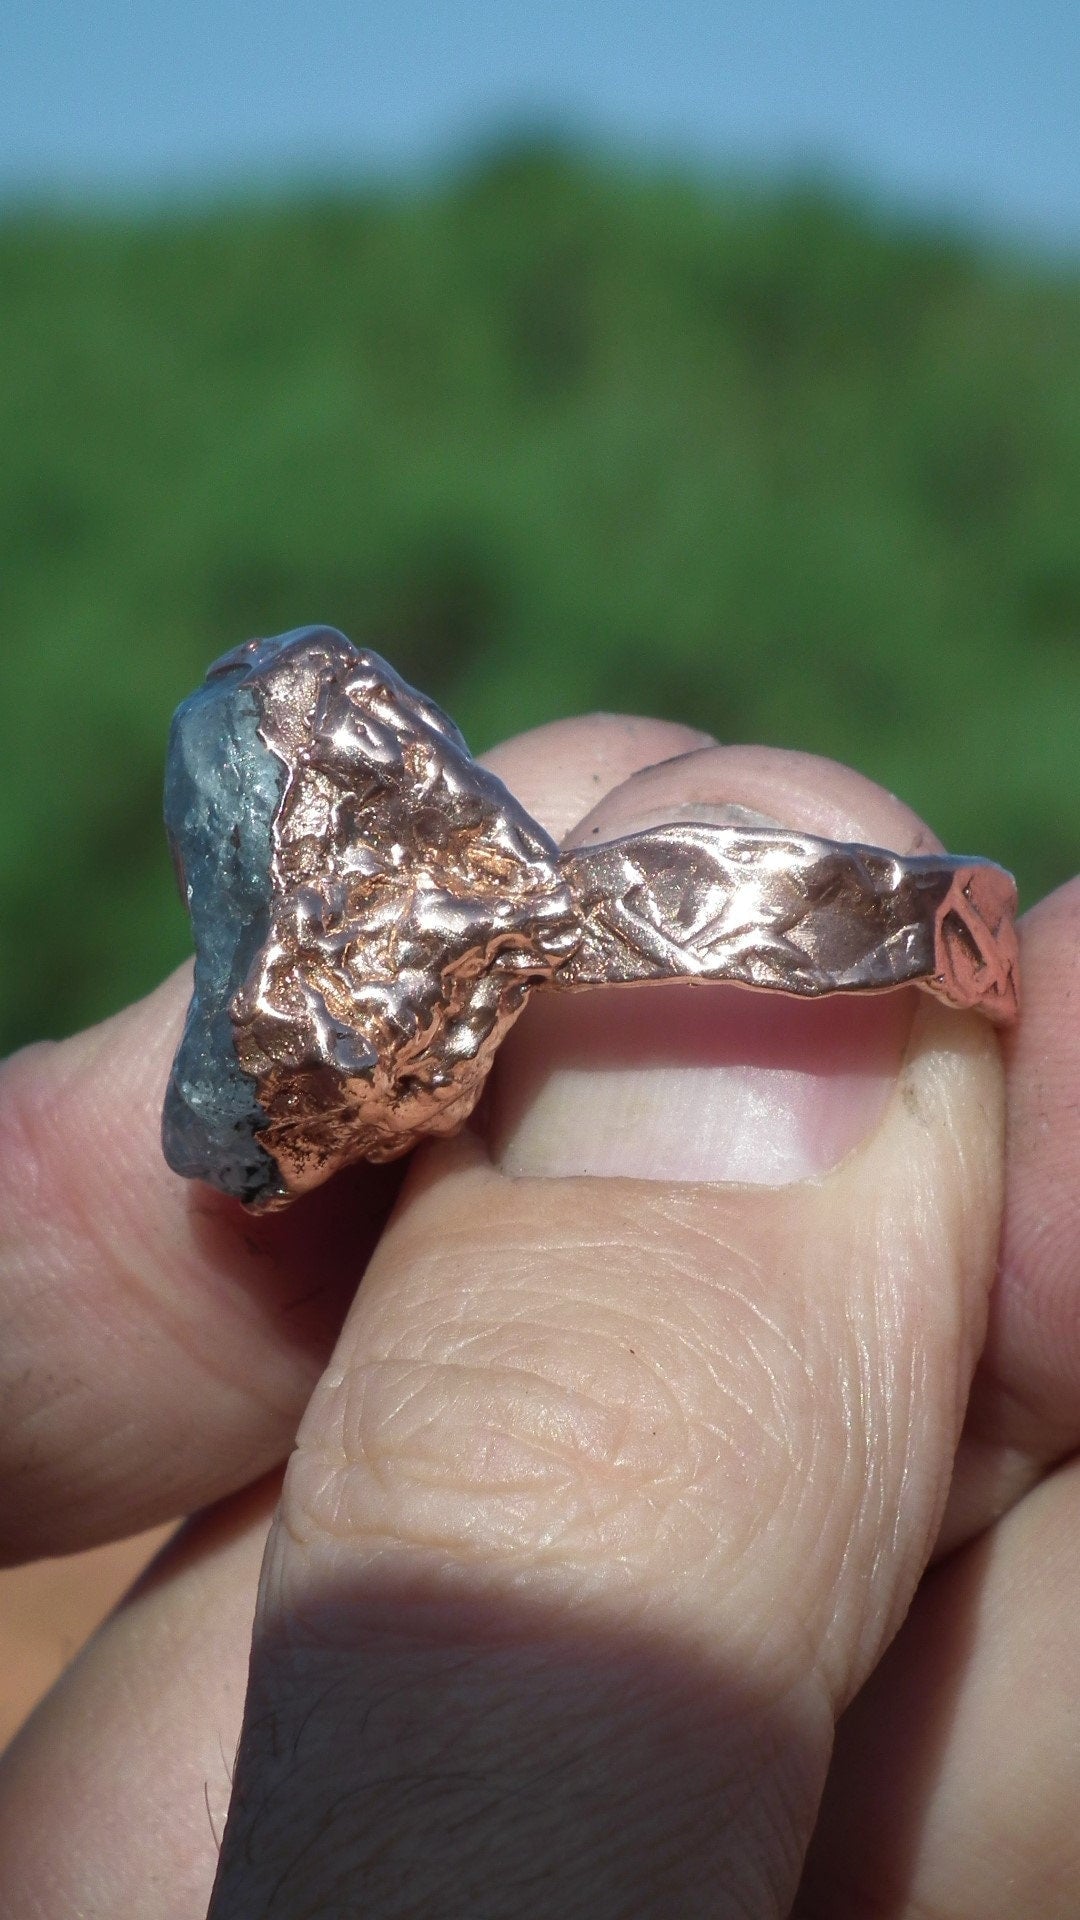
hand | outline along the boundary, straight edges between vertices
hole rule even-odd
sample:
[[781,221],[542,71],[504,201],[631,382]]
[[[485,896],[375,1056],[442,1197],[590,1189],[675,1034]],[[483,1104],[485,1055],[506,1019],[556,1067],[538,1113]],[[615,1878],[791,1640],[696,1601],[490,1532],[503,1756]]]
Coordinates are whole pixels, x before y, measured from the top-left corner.
[[[1074,1913],[1079,1760],[1069,1703],[1080,1665],[1072,1602],[1080,1559],[1077,1471],[1080,1365],[1076,1312],[1080,886],[1029,914],[1023,931],[1024,1016],[1006,1049],[1009,1118],[1003,1253],[987,1326],[1001,1199],[1003,1087],[997,1040],[986,1024],[910,994],[806,1005],[731,990],[667,987],[536,999],[500,1052],[484,1127],[416,1154],[389,1225],[398,1172],[361,1168],[279,1217],[255,1222],[167,1173],[156,1142],[160,1096],[187,995],[186,977],[80,1039],[16,1056],[0,1077],[3,1314],[0,1527],[10,1558],[75,1549],[206,1505],[57,1686],[0,1765],[4,1914],[195,1920],[209,1900],[251,1650],[251,1676],[213,1916],[522,1919],[949,1914],[951,1920]],[[852,772],[801,755],[709,746],[683,728],[608,719],[560,724],[506,745],[490,761],[555,833],[621,832],[682,810],[737,805],[807,830],[912,850],[934,842],[903,806]],[[283,1489],[278,1469],[304,1412]]]

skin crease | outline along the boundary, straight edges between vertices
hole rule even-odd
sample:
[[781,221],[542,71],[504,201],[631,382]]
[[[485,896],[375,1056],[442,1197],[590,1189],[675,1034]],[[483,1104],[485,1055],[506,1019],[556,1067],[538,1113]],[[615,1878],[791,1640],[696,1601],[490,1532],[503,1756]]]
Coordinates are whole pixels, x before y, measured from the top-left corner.
[[[87,1912],[111,1913],[146,1911],[144,1906],[124,1906],[139,1881],[138,1846],[149,1844],[146,1871],[155,1865],[162,1881],[171,1881],[168,1874],[161,1873],[163,1848],[175,1847],[178,1860],[186,1868],[198,1857],[198,1872],[204,1872],[207,1880],[213,1859],[212,1838],[204,1836],[204,1852],[199,1853],[189,1816],[193,1783],[212,1775],[203,1735],[214,1716],[229,1752],[236,1724],[225,1714],[212,1715],[211,1705],[220,1706],[219,1674],[230,1667],[234,1673],[240,1673],[247,1622],[251,1606],[251,1576],[265,1521],[236,1511],[216,1514],[212,1524],[218,1531],[199,1563],[198,1587],[214,1617],[225,1617],[230,1594],[235,1599],[242,1589],[246,1604],[233,1607],[233,1640],[230,1656],[227,1637],[216,1643],[211,1668],[203,1667],[199,1653],[204,1651],[205,1621],[186,1637],[182,1625],[175,1634],[168,1632],[172,1618],[182,1623],[183,1578],[163,1569],[152,1593],[144,1594],[126,1614],[120,1615],[61,1687],[50,1706],[14,1754],[0,1783],[0,1851],[10,1841],[18,1849],[17,1869],[22,1872],[17,1899],[10,1911],[47,1913],[70,1911],[75,1885],[85,1901],[86,1876],[91,1875],[98,1904],[85,1907]],[[737,1527],[737,1502],[732,1500],[732,1488],[738,1493],[737,1474],[728,1470],[724,1482],[724,1518],[728,1526],[719,1546],[740,1568],[737,1598],[740,1617],[770,1605],[779,1569],[776,1557],[786,1537],[799,1550],[799,1576],[804,1582],[817,1554],[841,1599],[839,1607],[815,1622],[812,1609],[803,1607],[799,1623],[799,1662],[806,1658],[808,1641],[829,1690],[840,1700],[873,1660],[879,1643],[889,1632],[905,1576],[910,1582],[917,1571],[919,1557],[928,1545],[933,1526],[933,1514],[943,1495],[948,1458],[942,1435],[912,1431],[912,1421],[896,1420],[899,1430],[882,1438],[869,1429],[863,1435],[865,1450],[861,1459],[842,1463],[850,1469],[846,1484],[856,1491],[855,1506],[863,1508],[848,1527],[848,1535],[838,1549],[829,1527],[814,1524],[822,1519],[811,1503],[787,1511],[782,1499],[764,1502],[772,1523],[763,1529],[756,1523],[745,1543]],[[737,1647],[743,1667],[746,1636],[740,1637],[739,1622],[725,1613],[723,1592],[716,1608],[715,1566],[709,1567],[709,1550],[715,1561],[717,1532],[701,1525],[701,1515],[715,1513],[715,1490],[695,1485],[679,1506],[680,1528],[685,1521],[685,1532],[665,1546],[650,1538],[637,1556],[628,1553],[625,1535],[619,1537],[620,1565],[637,1601],[646,1588],[649,1591],[644,1613],[652,1615],[650,1631],[658,1618],[669,1645],[684,1648],[687,1671],[703,1686],[717,1663],[714,1611],[720,1614],[724,1646]],[[454,1230],[467,1247],[477,1211],[485,1211],[487,1198],[479,1198],[469,1183],[496,1177],[483,1165],[478,1169],[468,1158],[468,1144],[449,1151],[449,1159],[433,1168],[431,1156],[425,1171],[417,1176],[413,1199],[393,1230],[397,1237],[396,1253],[393,1238],[384,1245],[380,1274],[369,1298],[375,1303],[363,1311],[372,1314],[364,1338],[370,1338],[393,1311],[394,1294],[404,1294],[402,1305],[436,1299],[442,1309],[442,1322],[433,1326],[445,1338],[446,1278],[429,1269],[425,1281],[422,1256],[426,1245],[424,1208],[441,1207],[450,1199],[455,1212],[439,1213],[440,1231],[458,1222]],[[156,1697],[160,1702],[167,1695],[159,1725],[174,1725],[178,1731],[168,1744],[171,1772],[157,1776],[161,1789],[160,1811],[148,1829],[147,1819],[133,1822],[132,1832],[118,1834],[100,1807],[96,1819],[85,1825],[73,1818],[69,1775],[66,1786],[56,1777],[57,1730],[63,1728],[70,1763],[77,1766],[81,1755],[88,1769],[114,1766],[120,1753],[138,1754],[146,1734],[139,1731],[144,1717],[137,1702]],[[807,1297],[789,1277],[778,1291],[775,1304],[787,1314],[795,1304],[805,1317],[801,1329],[814,1366],[836,1368],[836,1315],[847,1322],[861,1302],[837,1283],[837,1252],[845,1249],[846,1237],[835,1205],[823,1205],[816,1223],[811,1213],[785,1220],[784,1208],[798,1207],[796,1195],[768,1196],[768,1207],[778,1209],[770,1217],[772,1235],[762,1228],[765,1215],[759,1210],[755,1218],[755,1274],[775,1273],[786,1263],[795,1239],[814,1243],[829,1254],[827,1271],[816,1276],[818,1283],[813,1295],[814,1310],[824,1322],[820,1328],[805,1324]],[[613,1605],[610,1593],[597,1591],[595,1551],[597,1515],[589,1513],[584,1524],[579,1513],[577,1531],[568,1535],[570,1551],[565,1543],[556,1552],[538,1543],[526,1571],[533,1598],[541,1596],[545,1606],[553,1593],[561,1606],[568,1581],[592,1608],[595,1633],[609,1632],[613,1623],[625,1634],[628,1616],[632,1614],[635,1632],[642,1627],[643,1609],[626,1606],[626,1588],[620,1589]],[[917,1483],[919,1449],[938,1460],[938,1485],[917,1485],[911,1506],[923,1517],[923,1546],[907,1546],[910,1565],[904,1574],[905,1555],[890,1542],[891,1564],[882,1564],[881,1523],[888,1516],[889,1471],[898,1472],[906,1493],[913,1473]],[[915,1072],[907,1082],[907,1094],[915,1100],[897,1101],[868,1148],[869,1157],[859,1153],[840,1171],[846,1181],[861,1161],[865,1175],[875,1152],[884,1152],[895,1108],[901,1107],[907,1116],[901,1127],[915,1123],[921,1094],[948,1099],[948,1089],[940,1077],[940,1064],[931,1073],[929,1065],[941,1051],[932,1033],[921,1052],[926,1036],[917,1036],[912,1061]],[[957,1315],[957,1300],[953,1297],[948,1328],[936,1319],[941,1310],[937,1300],[920,1300],[915,1327],[921,1350],[929,1359],[951,1354],[953,1365],[965,1344],[970,1348],[977,1338],[977,1288],[972,1285],[970,1306],[970,1327],[963,1311]],[[314,1447],[308,1439],[307,1459],[314,1455],[325,1469],[326,1436],[333,1431],[334,1418],[342,1431],[342,1415],[332,1413],[332,1403],[340,1394],[332,1378],[322,1390],[323,1412],[318,1404],[309,1417],[309,1436],[314,1431]],[[446,1424],[441,1415],[425,1429],[425,1445],[438,1447],[434,1457],[444,1479],[435,1487],[440,1498],[462,1469],[446,1437]],[[341,1541],[342,1515],[347,1526],[356,1526],[348,1501],[357,1497],[354,1484],[330,1528],[321,1525],[316,1537],[317,1550],[333,1557],[346,1553],[355,1567],[354,1539]],[[711,1195],[708,1232],[729,1249],[738,1228],[738,1207],[731,1208],[732,1195]],[[841,1355],[845,1366],[872,1392],[876,1358],[864,1339],[856,1340],[850,1354]],[[786,1618],[778,1619],[775,1642],[766,1649],[766,1663],[773,1681],[778,1671],[786,1674],[794,1659],[784,1642],[791,1630]],[[807,1750],[819,1737],[814,1707],[801,1700],[796,1716],[785,1714],[782,1723],[788,1733],[794,1718]],[[851,1529],[864,1524],[878,1554],[868,1576],[865,1569],[860,1574]],[[656,1487],[657,1456],[631,1460],[628,1485]],[[975,1035],[977,1057],[962,1056],[952,1064],[959,1075],[984,1071],[988,1059],[984,1031]],[[827,1434],[811,1433],[810,1459],[821,1458],[818,1485],[836,1468],[836,1456],[829,1458]],[[480,1542],[487,1558],[481,1562],[501,1600],[510,1603],[502,1569],[495,1567],[491,1541]],[[769,1406],[774,1417],[778,1407],[796,1423],[805,1419],[798,1392],[780,1392]],[[499,1482],[480,1501],[494,1538],[494,1545],[499,1548]],[[599,1466],[609,1476],[613,1464],[610,1439],[601,1435],[586,1463],[591,1473]],[[790,1478],[792,1438],[782,1429],[766,1436]],[[653,1207],[649,1216],[653,1229],[659,1218],[667,1236],[685,1227],[686,1217]],[[954,1405],[943,1416],[939,1408],[925,1411],[930,1424],[947,1424],[958,1413],[962,1367],[956,1366]],[[757,1447],[768,1425],[760,1409],[742,1410],[748,1434],[755,1436]],[[740,1378],[762,1379],[758,1350],[744,1344],[744,1355],[751,1355]],[[405,1478],[415,1496],[417,1458],[426,1464],[430,1477],[431,1459],[427,1455],[405,1457]],[[616,1488],[615,1522],[632,1515],[633,1501],[628,1502],[625,1486]],[[298,1499],[293,1513],[305,1524],[318,1503],[314,1497]],[[960,1029],[972,1025],[964,1020],[945,1026],[943,1040],[948,1055]],[[528,1221],[516,1212],[513,1221],[518,1238],[509,1242],[518,1246],[525,1245]],[[300,1576],[286,1565],[277,1569],[283,1590],[299,1578],[302,1585],[307,1572]],[[474,1504],[471,1488],[479,1482],[475,1458],[466,1462],[465,1485]],[[575,1472],[581,1478],[583,1440],[576,1431],[572,1435]],[[888,1318],[877,1330],[883,1340],[877,1363],[886,1350],[885,1339],[893,1339],[897,1327]],[[74,1829],[65,1869],[66,1842],[55,1848],[65,1822]],[[729,1460],[736,1464],[746,1458],[751,1442],[732,1446]],[[746,794],[745,805],[762,804],[749,793],[746,776],[752,769],[744,764],[740,796]],[[841,776],[851,781],[860,801],[874,792],[855,776]],[[366,1505],[371,1493],[360,1487],[360,1508],[364,1528],[370,1526]],[[821,763],[806,763],[820,785],[824,771],[829,778],[840,770],[822,769]],[[640,1393],[640,1382],[628,1374],[616,1383]],[[53,1827],[48,1818],[50,1806],[63,1807],[63,1818]],[[864,835],[886,837],[882,828],[863,826]],[[951,1023],[952,1017],[928,1007],[928,1015]],[[623,1216],[613,1222],[630,1245]],[[602,1586],[612,1557],[604,1556],[600,1572]],[[777,1685],[762,1689],[770,1702],[776,1701]],[[410,1318],[410,1329],[423,1331],[423,1319]],[[673,1546],[681,1546],[684,1556],[681,1562],[671,1557]],[[836,830],[792,817],[793,824]],[[878,1503],[877,1512],[867,1512],[869,1492]],[[386,1419],[377,1404],[373,1407],[377,1426]],[[175,1912],[202,1911],[188,1901]],[[699,1906],[691,1910],[728,1911],[729,1907]],[[618,1205],[630,1209],[631,1219],[635,1201],[623,1198]],[[223,1545],[230,1530],[234,1533],[234,1550]],[[674,1696],[677,1688],[669,1673],[666,1690]],[[274,1597],[274,1579],[266,1585],[271,1605]],[[44,1877],[46,1855],[50,1856],[49,1885]],[[792,757],[785,757],[785,776],[790,778]],[[685,1280],[685,1273],[673,1273],[668,1276],[674,1282]],[[463,1543],[475,1555],[476,1542],[471,1538]],[[941,1334],[940,1347],[936,1339],[926,1342],[928,1333]],[[384,1463],[397,1460],[397,1452],[387,1452]],[[773,1358],[772,1371],[787,1386]],[[832,1509],[841,1504],[831,1493],[828,1505]],[[676,1582],[669,1578],[674,1566],[681,1576]],[[885,1589],[894,1588],[892,1610]],[[702,1236],[695,1216],[693,1238]],[[57,1889],[64,1889],[69,1904],[66,1907]],[[519,1581],[511,1597],[521,1600]],[[874,1591],[874,1578],[880,1578],[882,1591]],[[422,1526],[428,1526],[430,1516],[419,1515]],[[528,1908],[508,1906],[507,1911],[528,1911]],[[814,1351],[814,1335],[820,1335],[820,1346]],[[753,1489],[756,1498],[761,1494],[761,1481]],[[850,1594],[845,1593],[844,1582],[850,1577]],[[603,1239],[593,1228],[593,1243]],[[789,1791],[801,1783],[787,1780]],[[166,1644],[171,1650],[167,1658],[161,1656]],[[124,1687],[117,1686],[121,1671],[124,1675]],[[890,1304],[901,1308],[907,1303],[893,1300]],[[751,1649],[760,1660],[760,1644]],[[709,1547],[700,1551],[703,1534]],[[1016,1906],[1017,1913],[1036,1909]],[[220,1753],[216,1756],[220,1787]],[[310,1910],[306,1908],[281,1908],[282,1911]],[[895,1144],[909,1137],[902,1131]],[[153,1844],[147,1842],[147,1833],[153,1831]],[[527,1044],[526,1030],[522,1029],[522,1044]],[[250,1911],[263,1911],[255,1901]],[[836,1200],[837,1188],[832,1186],[831,1199]],[[294,1531],[303,1533],[303,1524],[294,1526]],[[1002,1364],[1008,1367],[1009,1355],[1005,1353]],[[368,1583],[368,1598],[371,1599],[373,1583]],[[155,1644],[154,1622],[160,1631]],[[765,1760],[757,1761],[767,1775]],[[940,1174],[940,1154],[934,1168]],[[401,1331],[394,1337],[400,1349]],[[703,1594],[710,1605],[701,1608]],[[926,1476],[928,1483],[936,1478],[932,1472]],[[700,1763],[702,1755],[695,1749],[695,1759]],[[340,1572],[340,1559],[331,1571]],[[868,1462],[873,1462],[873,1472],[867,1473]],[[417,1604],[417,1592],[412,1593],[412,1604]],[[500,1285],[506,1285],[506,1275],[500,1276]],[[636,1244],[641,1246],[640,1224]],[[385,1355],[376,1363],[385,1367]],[[490,1369],[490,1354],[483,1364]],[[836,1534],[844,1534],[843,1527],[836,1527]],[[774,1910],[754,1906],[753,1911]],[[318,1497],[327,1498],[324,1487]]]
[[1074,1920],[1080,1899],[1080,1839],[1076,1819],[1080,1780],[1075,1708],[1080,1691],[1080,1639],[1075,1626],[1075,1598],[1080,1571],[1080,1464],[1074,1461],[1040,1485],[981,1540],[930,1576],[903,1631],[840,1727],[836,1755],[796,1914],[799,1920],[862,1920],[868,1912],[895,1920],[1020,1920]]

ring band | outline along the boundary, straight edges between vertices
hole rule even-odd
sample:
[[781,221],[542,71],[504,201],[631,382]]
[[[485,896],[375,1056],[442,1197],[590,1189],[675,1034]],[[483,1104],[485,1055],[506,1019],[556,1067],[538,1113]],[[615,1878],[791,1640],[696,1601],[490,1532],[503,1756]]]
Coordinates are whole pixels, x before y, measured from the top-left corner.
[[331,629],[309,628],[240,647],[217,663],[174,719],[166,778],[166,824],[196,943],[195,989],[166,1094],[162,1137],[168,1164],[263,1209],[284,1204],[354,1159],[392,1160],[427,1135],[455,1132],[475,1106],[499,1042],[535,987],[566,989],[678,979],[813,996],[919,986],[946,1002],[1007,1024],[1019,1010],[1014,880],[990,861],[891,852],[774,828],[679,822],[563,853],[493,774],[475,764],[454,724],[383,661]]

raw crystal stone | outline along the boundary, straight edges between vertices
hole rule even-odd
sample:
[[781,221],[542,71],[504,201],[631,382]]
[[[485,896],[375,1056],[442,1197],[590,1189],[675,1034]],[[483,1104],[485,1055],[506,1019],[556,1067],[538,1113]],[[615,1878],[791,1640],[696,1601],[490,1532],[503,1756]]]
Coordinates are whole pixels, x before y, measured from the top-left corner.
[[205,684],[178,708],[170,737],[165,786],[165,820],[181,890],[189,910],[196,950],[194,994],[169,1082],[163,1116],[163,1147],[168,1164],[178,1173],[207,1181],[249,1203],[263,1201],[283,1191],[278,1165],[254,1136],[265,1121],[253,1078],[240,1068],[228,1006],[265,937],[270,915],[271,825],[284,783],[285,768],[259,737],[256,689],[243,681],[252,664],[250,657],[212,669]]

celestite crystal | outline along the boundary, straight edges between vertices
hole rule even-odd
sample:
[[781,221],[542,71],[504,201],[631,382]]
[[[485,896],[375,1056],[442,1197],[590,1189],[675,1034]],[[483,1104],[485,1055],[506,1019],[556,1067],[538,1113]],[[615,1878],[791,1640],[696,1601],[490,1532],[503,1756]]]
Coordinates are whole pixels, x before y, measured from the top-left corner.
[[195,989],[167,1090],[163,1119],[163,1147],[168,1164],[179,1174],[204,1180],[250,1203],[264,1201],[283,1191],[278,1165],[254,1136],[265,1121],[253,1077],[241,1070],[228,1006],[264,940],[270,916],[271,825],[284,783],[285,768],[259,737],[256,691],[243,683],[251,659],[216,672],[177,710],[171,731],[165,782],[165,820],[180,887],[189,911],[196,948]]

